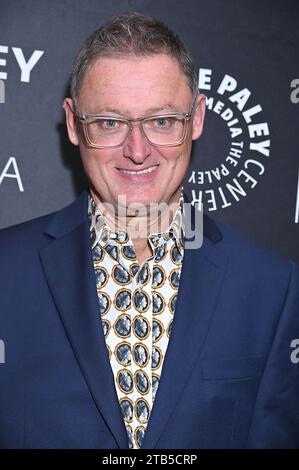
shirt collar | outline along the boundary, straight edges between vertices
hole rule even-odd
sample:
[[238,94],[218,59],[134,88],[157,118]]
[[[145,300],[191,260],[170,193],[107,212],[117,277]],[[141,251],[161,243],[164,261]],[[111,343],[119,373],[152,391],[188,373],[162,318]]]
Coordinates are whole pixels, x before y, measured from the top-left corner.
[[[94,248],[100,241],[115,245],[133,245],[126,231],[119,230],[115,231],[111,229],[105,219],[99,206],[95,202],[90,192],[89,191],[88,202],[88,212],[90,224],[90,231],[92,243],[92,248]],[[151,246],[154,251],[166,242],[171,238],[175,241],[178,249],[181,255],[183,254],[184,244],[184,229],[183,206],[184,202],[183,191],[182,187],[178,206],[172,221],[167,230],[162,233],[153,233],[149,235],[148,239]]]

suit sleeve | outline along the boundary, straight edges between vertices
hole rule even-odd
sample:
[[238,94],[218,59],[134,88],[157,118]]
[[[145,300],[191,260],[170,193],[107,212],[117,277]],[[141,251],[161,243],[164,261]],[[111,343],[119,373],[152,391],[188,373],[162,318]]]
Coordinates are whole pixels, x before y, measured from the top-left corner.
[[299,448],[299,354],[297,354],[297,361],[294,361],[295,351],[291,346],[292,340],[299,340],[299,269],[291,262],[289,282],[284,304],[275,332],[260,385],[247,441],[247,448],[283,449],[290,448]]

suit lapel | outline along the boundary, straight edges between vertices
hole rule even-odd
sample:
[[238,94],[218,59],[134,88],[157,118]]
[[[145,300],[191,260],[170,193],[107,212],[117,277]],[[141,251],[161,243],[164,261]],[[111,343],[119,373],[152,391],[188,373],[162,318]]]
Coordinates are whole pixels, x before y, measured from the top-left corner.
[[[182,391],[196,364],[203,348],[219,296],[226,268],[227,258],[221,251],[217,245],[219,231],[214,223],[209,218],[205,217],[204,226],[204,231],[211,239],[205,238],[202,247],[195,250],[189,249],[185,250],[179,290],[172,331],[165,357],[160,381],[151,415],[142,445],[142,448],[150,449],[155,447],[174,409]],[[210,241],[214,238],[215,245]]]
[[58,213],[48,228],[47,233],[54,238],[46,247],[42,249],[40,255],[47,281],[66,333],[85,380],[98,409],[120,448],[128,448],[128,440],[115,388],[113,375],[105,342],[100,316],[91,254],[89,228],[87,213],[87,195],[83,194],[79,201]]
[[[52,238],[41,251],[40,256],[49,287],[73,351],[91,394],[98,409],[120,448],[128,448],[128,440],[114,384],[114,379],[104,337],[99,310],[93,267],[87,211],[87,194],[86,192],[70,206],[57,213],[52,220],[46,232]],[[185,250],[178,297],[171,336],[164,361],[161,377],[155,401],[142,445],[146,449],[154,448],[158,443],[160,437],[187,381],[202,351],[221,289],[227,262],[227,258],[216,243],[221,239],[221,233],[208,216],[204,222],[204,242],[201,248],[194,250]]]

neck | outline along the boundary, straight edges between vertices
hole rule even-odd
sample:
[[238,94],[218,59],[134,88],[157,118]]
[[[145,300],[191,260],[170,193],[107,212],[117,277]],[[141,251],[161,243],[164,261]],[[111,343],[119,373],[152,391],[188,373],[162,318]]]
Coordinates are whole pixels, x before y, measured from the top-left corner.
[[91,190],[92,197],[97,205],[110,228],[115,231],[119,230],[126,231],[132,240],[140,238],[147,238],[154,233],[163,233],[169,228],[171,224],[179,204],[180,196],[180,188],[168,202],[151,203],[149,206],[139,206],[136,204],[129,208],[125,207],[121,207],[121,210],[117,212],[111,210],[110,204],[106,204],[100,200],[98,196]]
[[112,230],[117,231],[121,230],[127,232],[132,241],[139,264],[150,257],[152,254],[152,250],[148,238],[151,234],[160,233],[167,231],[171,224],[179,204],[180,196],[180,187],[168,203],[162,202],[156,204],[152,204],[148,207],[139,209],[137,203],[134,211],[129,211],[124,206],[122,213],[115,213],[109,210],[109,206],[102,202],[96,194],[91,190],[92,197],[99,208],[107,223]]

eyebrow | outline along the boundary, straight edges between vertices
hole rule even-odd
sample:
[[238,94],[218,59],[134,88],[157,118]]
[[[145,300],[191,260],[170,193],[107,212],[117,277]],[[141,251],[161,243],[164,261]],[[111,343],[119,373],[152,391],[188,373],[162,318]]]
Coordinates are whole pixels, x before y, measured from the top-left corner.
[[[167,111],[165,112],[172,111],[174,106],[168,103],[166,103],[161,106],[148,108],[144,114],[145,115],[149,115],[155,113],[162,112]],[[110,107],[105,107],[104,109],[99,112],[93,114],[111,113],[122,116],[127,117],[125,116],[131,117],[131,112],[128,110],[123,110],[121,111],[118,109]]]

